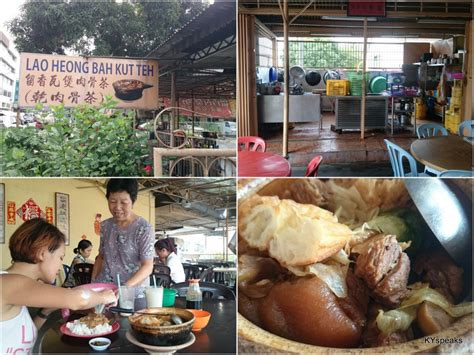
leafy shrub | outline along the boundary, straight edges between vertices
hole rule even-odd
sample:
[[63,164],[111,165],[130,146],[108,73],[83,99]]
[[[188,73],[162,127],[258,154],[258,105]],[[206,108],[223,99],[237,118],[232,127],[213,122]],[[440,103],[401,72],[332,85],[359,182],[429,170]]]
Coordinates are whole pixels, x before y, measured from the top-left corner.
[[[108,97],[100,107],[84,106],[78,106],[67,112],[63,105],[51,107],[55,122],[44,124],[44,129],[37,129],[32,127],[3,129],[1,138],[2,176],[141,176],[147,173],[142,157],[147,155],[147,132],[134,131],[133,124],[133,117],[126,115],[124,111],[115,109],[116,102]],[[47,116],[37,108],[36,116]]]

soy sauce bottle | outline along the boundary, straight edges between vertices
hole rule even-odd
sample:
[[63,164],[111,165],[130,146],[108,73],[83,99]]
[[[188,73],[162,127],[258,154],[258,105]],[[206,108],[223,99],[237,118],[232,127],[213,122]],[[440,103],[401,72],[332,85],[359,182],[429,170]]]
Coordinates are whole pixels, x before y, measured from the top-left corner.
[[186,308],[189,309],[202,309],[202,293],[199,286],[199,279],[193,279],[189,280],[189,286],[186,295]]

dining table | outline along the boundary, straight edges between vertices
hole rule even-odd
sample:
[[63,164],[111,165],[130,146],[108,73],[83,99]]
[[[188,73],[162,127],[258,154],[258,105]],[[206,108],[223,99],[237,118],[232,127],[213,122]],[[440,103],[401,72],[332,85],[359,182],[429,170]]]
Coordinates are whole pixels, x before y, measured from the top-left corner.
[[280,155],[268,152],[250,151],[238,151],[238,177],[286,177],[291,176],[291,166],[287,159],[286,159]]
[[[202,309],[211,313],[211,317],[209,323],[205,328],[198,332],[193,332],[196,341],[188,347],[176,351],[180,353],[236,353],[236,300],[203,298]],[[61,316],[61,311],[55,311],[50,316],[46,322],[38,332],[38,337],[33,348],[33,353],[38,354],[42,354],[55,353],[59,354],[72,353],[96,353],[88,344],[90,338],[82,338],[65,335],[61,332],[60,328],[66,321]],[[104,354],[111,353],[147,353],[145,349],[131,343],[126,337],[126,333],[131,330],[127,317],[121,316],[117,314],[112,314],[120,324],[120,329],[116,332],[105,336],[112,341],[110,346],[107,350],[99,352]],[[175,307],[185,308],[186,301],[184,297],[177,297]],[[137,300],[134,307],[137,311]]]
[[428,167],[438,171],[453,170],[471,170],[473,166],[473,143],[465,137],[454,135],[450,135],[448,136],[439,136],[420,139],[413,141],[410,147],[410,152],[416,160]]

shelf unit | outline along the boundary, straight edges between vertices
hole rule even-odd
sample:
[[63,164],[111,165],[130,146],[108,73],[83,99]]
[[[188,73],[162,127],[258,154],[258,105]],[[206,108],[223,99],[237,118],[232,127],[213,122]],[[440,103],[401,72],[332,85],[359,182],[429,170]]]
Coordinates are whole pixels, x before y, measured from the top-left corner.
[[[391,113],[389,121],[390,121],[391,135],[393,135],[394,131],[394,124],[395,116],[399,117],[400,123],[400,127],[407,126],[409,125],[403,123],[402,115],[407,115],[410,119],[410,126],[411,124],[411,117],[414,117],[414,129],[415,135],[417,130],[416,113],[416,106],[415,102],[416,96],[399,96],[393,95],[390,96],[391,102]],[[395,109],[395,104],[400,104],[400,109]],[[408,110],[406,107],[407,103],[409,106]],[[405,106],[402,110],[401,105]]]

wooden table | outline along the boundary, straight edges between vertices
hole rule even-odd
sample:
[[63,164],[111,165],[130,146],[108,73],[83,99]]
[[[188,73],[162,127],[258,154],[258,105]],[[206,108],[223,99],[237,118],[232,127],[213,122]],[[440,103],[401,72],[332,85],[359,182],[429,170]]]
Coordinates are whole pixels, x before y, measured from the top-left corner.
[[453,135],[448,136],[442,136],[425,138],[416,140],[411,144],[410,151],[414,158],[426,166],[439,171],[452,170],[471,170],[473,165],[472,156],[473,145],[462,137]]
[[238,177],[283,177],[291,175],[291,168],[289,163],[286,159],[279,155],[267,152],[239,151],[238,154]]
[[[203,298],[203,309],[208,311],[212,314],[208,326],[199,332],[194,332],[196,340],[193,344],[186,348],[177,351],[180,353],[236,353],[236,301],[234,300]],[[77,338],[64,335],[59,331],[60,326],[65,322],[61,319],[60,311],[56,311],[47,321],[40,330],[32,352],[36,354],[55,353],[59,354],[72,353],[92,353],[94,352],[88,344],[89,339]],[[100,354],[115,353],[127,354],[130,353],[147,353],[144,349],[137,346],[131,343],[126,339],[125,334],[130,328],[127,317],[121,317],[116,315],[117,319],[120,323],[121,328],[115,333],[105,336],[112,341],[111,347]],[[185,308],[185,299],[181,297],[176,299],[176,307]]]

